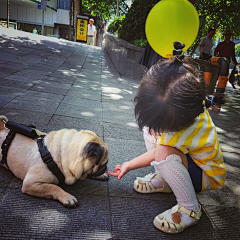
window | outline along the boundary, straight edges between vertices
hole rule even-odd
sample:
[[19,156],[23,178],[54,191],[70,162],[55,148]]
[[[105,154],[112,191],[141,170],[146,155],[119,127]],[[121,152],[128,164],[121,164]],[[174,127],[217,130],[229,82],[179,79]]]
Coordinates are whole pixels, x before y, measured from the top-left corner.
[[71,4],[71,0],[58,0],[58,8],[61,9],[70,10]]

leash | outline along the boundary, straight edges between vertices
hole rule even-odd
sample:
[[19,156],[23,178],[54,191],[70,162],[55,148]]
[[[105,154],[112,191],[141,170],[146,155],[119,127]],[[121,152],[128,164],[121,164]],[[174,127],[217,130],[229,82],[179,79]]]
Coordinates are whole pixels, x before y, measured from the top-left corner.
[[[44,143],[44,139],[45,135],[38,135],[35,130],[27,126],[22,125],[14,122],[9,121],[5,121],[3,117],[1,115],[0,118],[4,123],[4,127],[7,129],[11,129],[10,130],[6,138],[2,144],[1,148],[2,150],[2,159],[0,162],[1,165],[6,165],[9,170],[10,170],[7,163],[7,154],[10,146],[16,134],[17,133],[21,134],[30,138],[37,141],[38,146],[41,157],[43,161],[47,166],[50,171],[57,177],[60,183],[62,183],[66,180],[63,174],[52,157],[50,152],[48,151],[47,147]],[[30,126],[35,128],[35,126],[31,125]]]

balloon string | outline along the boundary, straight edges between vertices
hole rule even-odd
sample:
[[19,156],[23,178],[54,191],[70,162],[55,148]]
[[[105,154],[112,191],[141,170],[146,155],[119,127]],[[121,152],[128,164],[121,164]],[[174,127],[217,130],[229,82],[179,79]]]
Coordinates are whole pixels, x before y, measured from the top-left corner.
[[182,49],[174,49],[174,51],[181,52],[181,54],[177,55],[176,56],[177,60],[180,62],[182,62],[182,60],[183,59],[179,58],[183,56],[183,52]]

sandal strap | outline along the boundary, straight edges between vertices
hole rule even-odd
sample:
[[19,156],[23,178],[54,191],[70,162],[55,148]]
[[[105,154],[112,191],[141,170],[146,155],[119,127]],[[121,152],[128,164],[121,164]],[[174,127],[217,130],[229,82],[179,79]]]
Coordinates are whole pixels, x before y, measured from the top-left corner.
[[148,192],[152,190],[155,190],[156,189],[151,182],[152,181],[144,181],[140,179],[138,179],[138,183],[141,184],[142,184],[143,189]]
[[[185,213],[190,217],[194,219],[198,219],[198,217],[197,213],[192,210],[189,210],[184,207],[185,206],[180,206],[179,211],[181,211]],[[199,212],[201,210],[201,206],[199,204]]]

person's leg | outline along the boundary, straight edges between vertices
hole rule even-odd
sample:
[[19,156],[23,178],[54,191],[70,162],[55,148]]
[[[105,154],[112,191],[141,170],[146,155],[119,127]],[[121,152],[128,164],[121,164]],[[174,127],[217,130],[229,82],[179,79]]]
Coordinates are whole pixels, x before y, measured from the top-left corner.
[[[137,177],[135,181],[134,182],[134,190],[140,193],[147,193],[164,192],[168,193],[172,192],[172,191],[168,184],[163,180],[160,175],[155,173],[151,173],[143,177]],[[147,151],[151,150],[155,148],[157,143],[156,139],[153,135],[149,133],[149,129],[146,127],[144,127],[143,130],[143,135]]]
[[93,37],[91,37],[90,40],[90,45],[93,45]]
[[87,37],[87,45],[90,45],[90,37]]
[[154,222],[155,227],[165,232],[172,233],[177,233],[183,231],[187,227],[197,223],[201,216],[201,212],[193,185],[188,170],[188,161],[186,155],[177,149],[172,147],[166,146],[160,146],[156,147],[155,156],[155,161],[153,161],[151,165],[155,167],[157,173],[168,183],[175,195],[177,199],[178,205],[167,211],[155,217]]

